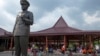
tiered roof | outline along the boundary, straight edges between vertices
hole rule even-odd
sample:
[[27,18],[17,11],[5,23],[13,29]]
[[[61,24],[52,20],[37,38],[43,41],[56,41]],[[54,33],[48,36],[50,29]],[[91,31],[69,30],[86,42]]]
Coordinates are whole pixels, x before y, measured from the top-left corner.
[[10,34],[11,34],[11,33],[1,28],[0,29],[0,37],[6,36]]
[[31,35],[66,35],[75,34],[76,32],[80,32],[83,31],[75,28],[73,28],[68,26],[68,25],[64,20],[62,16],[61,16],[54,26],[50,28],[43,30],[35,32],[31,32]]

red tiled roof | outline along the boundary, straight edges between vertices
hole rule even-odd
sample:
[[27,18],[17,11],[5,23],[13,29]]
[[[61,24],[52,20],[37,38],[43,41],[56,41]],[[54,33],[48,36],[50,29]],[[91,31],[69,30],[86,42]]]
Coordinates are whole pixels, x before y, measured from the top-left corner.
[[63,18],[62,16],[61,16],[54,26],[50,28],[43,30],[35,32],[31,32],[30,35],[33,36],[40,36],[53,35],[84,35],[88,34],[93,35],[100,35],[100,30],[96,30],[94,32],[93,30],[89,31],[85,31],[74,28],[68,26],[68,23],[67,25]]
[[[58,21],[57,21],[53,27],[43,30],[35,32],[31,32],[30,35],[31,36],[40,36],[53,35],[80,35],[91,34],[100,35],[100,30],[98,30],[92,31],[94,30],[90,31],[85,31],[74,28],[68,26],[68,23],[67,25],[63,18],[62,16],[61,16]],[[12,33],[5,30],[1,28],[0,29],[0,37],[3,36],[12,36]]]
[[67,23],[65,22],[62,16],[61,16],[58,21],[57,21],[53,27],[54,28],[64,27],[68,27]]
[[50,28],[43,30],[35,32],[31,32],[31,35],[60,35],[63,34],[61,35],[66,34],[72,34],[76,32],[82,31],[83,30],[76,29],[68,26],[64,20],[62,16],[61,16],[54,26]]
[[9,34],[11,33],[1,28],[0,29],[0,36],[5,36]]

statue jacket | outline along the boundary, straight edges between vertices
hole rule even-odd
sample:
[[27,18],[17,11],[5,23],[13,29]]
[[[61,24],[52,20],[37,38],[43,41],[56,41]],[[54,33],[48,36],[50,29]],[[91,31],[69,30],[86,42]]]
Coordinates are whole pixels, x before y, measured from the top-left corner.
[[13,31],[13,36],[29,36],[30,32],[30,25],[34,24],[33,23],[33,16],[32,12],[27,11],[25,12],[20,12],[17,16],[16,20]]

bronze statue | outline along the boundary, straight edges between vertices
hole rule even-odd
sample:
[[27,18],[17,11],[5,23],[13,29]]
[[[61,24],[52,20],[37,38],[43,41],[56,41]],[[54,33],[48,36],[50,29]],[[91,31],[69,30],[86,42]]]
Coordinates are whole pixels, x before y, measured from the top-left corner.
[[29,11],[27,11],[27,10],[30,5],[28,1],[26,0],[21,0],[20,2],[22,10],[22,12],[19,12],[19,14],[17,16],[15,25],[13,31],[14,38],[15,50],[15,56],[21,56],[19,55],[26,56],[27,56],[28,40],[30,32],[30,25],[34,24],[33,23],[33,13]]

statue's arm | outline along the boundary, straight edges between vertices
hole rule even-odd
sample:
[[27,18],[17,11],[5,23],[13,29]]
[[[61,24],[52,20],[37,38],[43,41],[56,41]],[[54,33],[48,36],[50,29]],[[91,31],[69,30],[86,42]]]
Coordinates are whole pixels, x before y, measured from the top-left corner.
[[29,25],[32,25],[33,23],[33,13],[31,11],[29,14],[29,18],[24,18],[25,23]]

